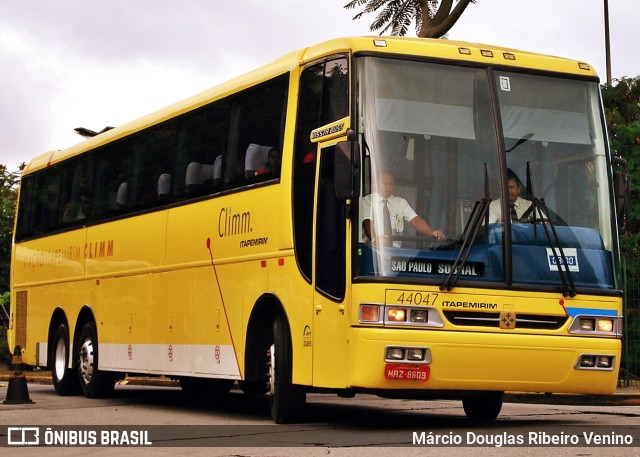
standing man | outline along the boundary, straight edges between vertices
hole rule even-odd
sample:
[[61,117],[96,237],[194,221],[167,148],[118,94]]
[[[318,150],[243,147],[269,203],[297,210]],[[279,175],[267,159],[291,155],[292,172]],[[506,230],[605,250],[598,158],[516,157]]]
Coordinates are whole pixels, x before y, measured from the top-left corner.
[[361,200],[361,213],[363,217],[363,230],[365,234],[374,245],[385,246],[401,247],[402,242],[398,240],[391,242],[390,236],[402,236],[405,222],[409,223],[415,229],[426,236],[441,241],[445,239],[445,234],[440,230],[435,230],[421,217],[413,210],[406,200],[393,194],[395,187],[394,176],[384,170],[379,176],[376,191]]

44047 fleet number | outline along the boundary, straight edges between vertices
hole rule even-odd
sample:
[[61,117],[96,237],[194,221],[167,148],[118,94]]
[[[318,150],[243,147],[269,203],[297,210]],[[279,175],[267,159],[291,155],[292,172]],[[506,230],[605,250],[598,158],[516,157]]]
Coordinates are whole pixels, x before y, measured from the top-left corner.
[[418,291],[402,290],[386,290],[386,304],[396,304],[408,306],[433,306],[439,294]]

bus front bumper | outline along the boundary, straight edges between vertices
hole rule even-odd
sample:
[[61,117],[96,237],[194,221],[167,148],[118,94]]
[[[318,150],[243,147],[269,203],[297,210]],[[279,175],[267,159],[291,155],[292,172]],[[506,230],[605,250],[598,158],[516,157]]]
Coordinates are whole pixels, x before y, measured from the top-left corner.
[[[565,336],[492,333],[374,328],[353,328],[350,340],[350,387],[365,390],[381,390],[502,391],[594,394],[611,394],[616,390],[622,342],[618,339]],[[608,361],[611,366],[588,366],[590,361]],[[410,360],[419,357],[420,350],[424,350],[425,360]]]

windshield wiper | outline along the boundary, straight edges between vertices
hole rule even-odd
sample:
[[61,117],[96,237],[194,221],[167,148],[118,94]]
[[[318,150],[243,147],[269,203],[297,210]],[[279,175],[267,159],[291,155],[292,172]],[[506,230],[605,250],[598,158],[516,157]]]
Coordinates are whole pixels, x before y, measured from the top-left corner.
[[[555,225],[551,219],[549,218],[542,221],[541,225],[545,234],[549,248],[551,249],[553,257],[556,261],[563,291],[563,296],[575,297],[577,292],[569,266],[558,234],[556,230]],[[539,211],[545,211],[542,213],[548,215],[549,213],[543,198],[537,197],[532,200],[531,208],[534,212],[532,223],[536,223],[536,213]]]
[[440,286],[440,290],[452,290],[463,268],[467,261],[473,246],[482,227],[488,227],[489,209],[491,201],[489,197],[488,174],[487,164],[485,162],[484,167],[484,189],[485,197],[475,203],[473,210],[463,232],[462,244],[449,274],[445,280]]
[[574,281],[563,249],[553,221],[550,216],[550,212],[546,206],[543,198],[539,197],[531,198],[533,194],[533,184],[531,178],[530,162],[527,162],[527,195],[531,200],[531,205],[523,215],[522,219],[528,218],[531,212],[533,212],[532,223],[534,224],[539,220],[545,234],[548,245],[552,252],[554,258],[558,264],[558,271],[562,285],[563,296],[575,297],[577,293]]
[[452,290],[463,268],[467,261],[481,228],[487,225],[485,222],[488,217],[490,204],[491,200],[486,197],[475,203],[471,216],[465,228],[461,246],[457,256],[445,281],[441,285],[439,290],[448,291]]

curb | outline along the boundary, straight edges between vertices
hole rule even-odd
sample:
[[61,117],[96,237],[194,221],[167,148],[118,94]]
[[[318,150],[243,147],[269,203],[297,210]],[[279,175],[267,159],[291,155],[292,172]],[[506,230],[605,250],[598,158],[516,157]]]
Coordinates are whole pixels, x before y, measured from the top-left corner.
[[612,395],[594,395],[560,394],[530,393],[517,393],[509,392],[505,393],[503,402],[507,403],[530,403],[556,405],[573,405],[580,406],[584,405],[599,406],[635,406],[640,405],[640,390],[637,390],[633,393],[624,391],[618,391]]

